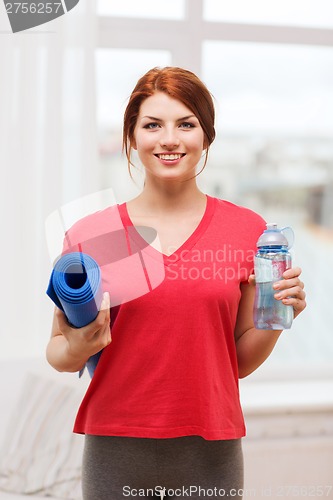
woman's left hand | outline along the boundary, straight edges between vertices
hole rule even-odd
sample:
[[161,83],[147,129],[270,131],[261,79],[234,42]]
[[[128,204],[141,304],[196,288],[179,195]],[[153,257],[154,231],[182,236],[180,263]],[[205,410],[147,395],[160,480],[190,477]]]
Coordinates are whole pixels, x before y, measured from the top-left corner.
[[286,270],[283,274],[283,280],[278,281],[274,283],[273,287],[276,292],[274,296],[277,300],[281,300],[284,304],[293,306],[294,311],[294,319],[304,310],[306,306],[306,302],[305,300],[306,294],[304,290],[304,284],[299,277],[302,271],[300,267],[296,267]]

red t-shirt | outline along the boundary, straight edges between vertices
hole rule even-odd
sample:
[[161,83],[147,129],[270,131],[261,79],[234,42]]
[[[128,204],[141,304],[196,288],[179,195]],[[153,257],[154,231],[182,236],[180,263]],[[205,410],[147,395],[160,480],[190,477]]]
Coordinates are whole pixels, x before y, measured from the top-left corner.
[[[240,296],[240,283],[245,282],[252,271],[256,240],[265,228],[265,221],[251,210],[207,196],[207,206],[203,217],[197,228],[183,245],[170,256],[164,256],[151,246],[147,247],[149,259],[163,264],[164,274],[159,284],[140,296],[111,308],[112,343],[104,349],[94,375],[79,409],[74,428],[76,433],[151,438],[171,438],[189,435],[198,435],[209,440],[241,438],[246,432],[239,398],[237,358],[234,337],[234,330]],[[106,210],[82,220],[78,226],[83,240],[95,226],[110,217],[110,211]],[[114,293],[112,279],[108,274],[109,266],[101,266],[104,290]],[[118,207],[123,225],[136,232],[126,210],[126,203]],[[129,289],[136,284],[126,276],[126,285]]]

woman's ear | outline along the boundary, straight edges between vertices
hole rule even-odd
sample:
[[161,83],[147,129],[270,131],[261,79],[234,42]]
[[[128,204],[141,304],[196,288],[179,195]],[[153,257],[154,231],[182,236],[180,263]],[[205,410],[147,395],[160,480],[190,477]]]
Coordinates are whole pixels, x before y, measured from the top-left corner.
[[137,150],[137,146],[135,138],[133,137],[130,141],[130,147],[135,150]]

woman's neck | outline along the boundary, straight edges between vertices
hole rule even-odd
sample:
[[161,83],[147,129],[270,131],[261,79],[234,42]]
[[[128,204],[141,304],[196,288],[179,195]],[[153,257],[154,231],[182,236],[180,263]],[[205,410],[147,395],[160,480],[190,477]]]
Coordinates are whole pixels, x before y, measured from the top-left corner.
[[167,211],[168,213],[184,211],[182,212],[190,211],[201,203],[206,204],[206,196],[197,186],[195,179],[179,183],[155,183],[147,182],[139,196],[131,201],[144,210],[163,213]]

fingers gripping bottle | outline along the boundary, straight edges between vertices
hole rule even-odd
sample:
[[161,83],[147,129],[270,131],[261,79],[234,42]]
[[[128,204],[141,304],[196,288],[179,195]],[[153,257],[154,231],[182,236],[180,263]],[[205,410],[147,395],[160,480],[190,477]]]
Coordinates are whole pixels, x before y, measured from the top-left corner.
[[268,223],[267,228],[260,237],[257,243],[257,253],[255,257],[255,266],[256,290],[254,308],[254,324],[257,329],[278,330],[291,328],[293,318],[293,306],[282,304],[282,301],[274,298],[276,292],[273,288],[274,282],[283,279],[282,275],[284,271],[291,267],[292,260],[289,250],[293,242],[293,232],[291,228],[287,228],[279,229],[275,223]]

